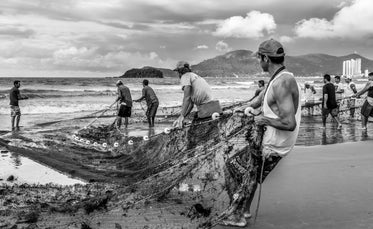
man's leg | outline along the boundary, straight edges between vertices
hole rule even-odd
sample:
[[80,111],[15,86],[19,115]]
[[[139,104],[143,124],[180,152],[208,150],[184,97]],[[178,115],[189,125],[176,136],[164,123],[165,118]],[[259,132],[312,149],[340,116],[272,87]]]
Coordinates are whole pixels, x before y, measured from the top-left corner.
[[327,109],[325,109],[323,108],[322,112],[322,116],[323,128],[326,128],[326,121],[328,114],[328,113]]
[[341,122],[340,122],[338,117],[336,115],[332,115],[332,118],[336,121],[338,125],[338,129],[340,129],[342,126]]
[[13,131],[15,128],[14,124],[15,122],[15,116],[11,116],[11,126]]
[[152,116],[151,119],[152,123],[151,127],[154,127],[155,123],[155,116]]
[[116,125],[117,123],[117,128],[120,129],[121,125],[122,119],[119,115],[117,118]]
[[128,126],[128,117],[125,117],[125,128],[129,127]]
[[151,111],[151,105],[149,105],[146,112],[146,115],[149,127],[153,126],[152,125],[150,113]]
[[367,129],[367,122],[369,117],[364,115],[361,115],[362,119],[362,127],[363,129]]
[[336,108],[332,110],[331,113],[332,118],[336,121],[338,125],[338,129],[341,129],[342,127],[342,125],[340,121],[339,122],[338,113],[339,113],[338,108]]
[[[243,209],[243,213],[245,218],[250,218],[251,216],[251,210],[250,210],[252,202],[254,198],[258,183],[257,185],[256,181],[255,184],[251,187],[253,187],[253,192],[252,192],[247,200],[245,205]],[[258,175],[260,175],[259,173]]]
[[20,119],[21,115],[17,115],[16,118],[16,129],[20,129],[19,128]]
[[155,122],[155,118],[159,104],[157,103],[153,103],[151,107],[150,114],[149,114],[151,117],[151,127],[154,127]]

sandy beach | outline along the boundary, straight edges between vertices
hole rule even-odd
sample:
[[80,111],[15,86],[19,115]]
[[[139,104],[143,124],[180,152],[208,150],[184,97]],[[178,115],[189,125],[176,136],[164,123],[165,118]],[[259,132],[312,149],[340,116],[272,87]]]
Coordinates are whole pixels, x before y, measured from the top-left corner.
[[[320,146],[296,146],[288,156],[282,160],[267,178],[263,185],[259,214],[255,226],[252,221],[247,228],[281,228],[286,229],[297,228],[365,228],[373,228],[373,192],[371,188],[373,184],[373,156],[372,152],[373,142],[369,140],[367,141],[351,142]],[[161,201],[152,201],[146,204],[124,212],[114,204],[109,204],[108,209],[99,209],[88,215],[81,212],[72,215],[53,212],[42,212],[37,222],[31,224],[43,228],[67,228],[82,228],[83,223],[92,228],[195,228],[204,218],[194,218],[186,217],[191,205],[195,204],[192,199],[184,200],[182,195],[172,192],[165,199]],[[255,212],[256,198],[252,206],[252,211]],[[218,226],[215,228],[232,228],[228,227]],[[2,225],[8,225],[1,221]],[[20,224],[24,226],[30,224]]]
[[294,151],[281,161],[267,178],[263,185],[261,206],[256,224],[250,228],[281,228],[286,229],[297,228],[336,228],[340,229],[363,228],[373,228],[373,156],[372,152],[373,146],[373,141],[347,143],[323,146],[301,147],[295,147]]

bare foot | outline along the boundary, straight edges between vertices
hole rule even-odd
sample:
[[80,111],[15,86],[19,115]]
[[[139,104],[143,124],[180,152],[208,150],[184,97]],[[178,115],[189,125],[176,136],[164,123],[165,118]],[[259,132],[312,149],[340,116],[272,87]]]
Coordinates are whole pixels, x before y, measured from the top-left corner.
[[232,215],[227,218],[221,221],[219,224],[227,226],[246,227],[247,223],[245,217],[238,215]]
[[248,219],[252,217],[252,216],[250,212],[251,211],[245,211],[243,214],[244,218]]

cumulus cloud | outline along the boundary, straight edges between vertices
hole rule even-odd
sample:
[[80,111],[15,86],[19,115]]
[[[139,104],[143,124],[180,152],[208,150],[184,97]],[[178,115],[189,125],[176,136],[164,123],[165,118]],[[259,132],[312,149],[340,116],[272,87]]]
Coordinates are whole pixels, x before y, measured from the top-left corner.
[[341,5],[341,8],[330,21],[324,18],[313,18],[306,20],[302,20],[296,23],[295,32],[298,37],[312,38],[316,39],[335,38],[343,38],[360,39],[363,37],[369,37],[373,36],[373,27],[366,24],[373,21],[373,1],[369,0],[355,0],[348,4]]
[[216,46],[216,50],[218,50],[220,52],[228,52],[232,50],[229,46],[228,44],[223,41],[218,41],[220,42],[217,42]]
[[246,17],[238,16],[234,16],[227,19],[220,23],[217,28],[213,35],[223,37],[251,38],[258,38],[262,37],[266,34],[272,33],[276,28],[276,24],[273,16],[266,13],[262,13],[258,11],[252,11],[247,13]]
[[208,46],[206,45],[199,45],[194,49],[208,49]]

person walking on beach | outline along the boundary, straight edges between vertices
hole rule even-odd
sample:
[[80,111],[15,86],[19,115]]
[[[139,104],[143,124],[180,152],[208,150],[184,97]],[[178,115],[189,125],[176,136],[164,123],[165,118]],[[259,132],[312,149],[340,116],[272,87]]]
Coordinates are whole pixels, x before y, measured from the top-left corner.
[[[177,71],[179,75],[182,88],[184,94],[181,113],[179,117],[173,124],[174,127],[182,128],[183,124],[185,118],[192,110],[195,104],[198,110],[198,117],[200,118],[205,115],[200,116],[203,112],[204,114],[211,113],[215,109],[220,110],[216,107],[219,106],[218,101],[212,101],[212,91],[209,85],[206,80],[191,71],[189,63],[185,61],[179,61],[174,71]],[[210,106],[210,102],[214,103]]]
[[356,95],[353,96],[358,98],[362,95],[367,92],[367,97],[361,109],[362,121],[362,128],[365,130],[367,130],[367,124],[369,117],[373,117],[373,72],[370,72],[368,75],[368,80],[369,80],[363,89],[355,94]]
[[356,99],[352,96],[357,93],[356,85],[352,82],[352,78],[351,76],[347,76],[345,79],[346,84],[344,88],[344,96],[347,100],[347,107],[350,111],[350,117],[351,119],[354,118],[355,112],[355,103]]
[[159,101],[154,91],[149,85],[149,82],[146,78],[143,82],[142,97],[136,100],[133,101],[136,102],[140,102],[145,99],[147,104],[147,109],[146,114],[149,126],[150,127],[154,127],[154,122],[157,111],[159,105]]
[[19,100],[24,100],[29,98],[26,96],[21,95],[20,92],[19,88],[21,87],[21,82],[18,80],[16,80],[13,82],[14,86],[10,91],[10,95],[9,96],[10,100],[11,118],[11,125],[12,131],[21,129],[20,128],[19,123],[20,123],[21,115],[21,111],[19,105]]
[[336,99],[335,87],[331,82],[331,78],[329,74],[325,74],[324,77],[323,95],[322,98],[322,116],[323,128],[327,127],[326,126],[326,120],[329,114],[331,114],[332,118],[336,121],[338,125],[338,129],[341,129],[342,126],[338,118],[338,107]]
[[247,223],[246,219],[251,217],[250,211],[250,207],[257,187],[257,183],[263,182],[266,176],[272,171],[279,161],[293,149],[298,135],[301,117],[301,101],[300,88],[297,83],[293,74],[286,70],[284,65],[285,55],[283,46],[277,40],[272,39],[264,41],[260,45],[257,54],[261,67],[264,72],[268,72],[271,77],[265,92],[249,103],[249,107],[244,110],[247,115],[255,113],[255,109],[262,106],[262,114],[255,117],[255,122],[259,125],[263,125],[267,127],[263,137],[262,144],[262,153],[263,157],[261,162],[264,163],[263,179],[260,179],[260,171],[257,171],[257,182],[254,187],[253,191],[247,199],[243,201],[242,208],[237,210],[234,214],[221,222],[223,225],[245,227]]
[[128,125],[128,118],[131,117],[132,101],[132,99],[130,91],[128,87],[124,85],[122,81],[118,80],[116,84],[118,91],[117,90],[118,96],[116,102],[120,101],[119,102],[120,106],[119,107],[116,120],[117,128],[120,129],[122,122],[122,118],[125,118],[125,126],[127,129]]
[[334,80],[335,82],[334,87],[335,85],[335,89],[337,104],[339,104],[343,97],[344,89],[343,84],[341,82],[340,76],[336,75],[338,76],[335,76]]
[[308,115],[313,115],[314,111],[314,96],[316,93],[316,91],[313,85],[312,86],[309,82],[305,82],[304,92],[305,100],[305,107],[306,107],[308,111]]
[[258,83],[258,89],[256,90],[254,96],[248,101],[250,102],[254,99],[259,96],[259,95],[265,88],[265,84],[264,80],[259,80]]

